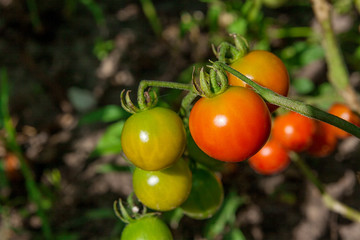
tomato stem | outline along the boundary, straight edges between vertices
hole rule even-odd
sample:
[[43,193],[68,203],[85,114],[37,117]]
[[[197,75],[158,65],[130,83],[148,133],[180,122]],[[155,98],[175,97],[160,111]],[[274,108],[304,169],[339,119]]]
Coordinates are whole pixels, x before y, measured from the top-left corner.
[[219,61],[214,63],[222,68],[240,79],[250,86],[269,103],[279,106],[284,108],[301,114],[305,116],[319,120],[328,123],[337,127],[359,138],[360,138],[360,128],[349,122],[315,107],[300,101],[291,99],[278,94],[267,88],[261,86],[234,69],[224,63]]
[[326,206],[331,210],[351,220],[358,222],[360,222],[360,212],[346,205],[335,199],[330,195],[326,191],[324,186],[316,176],[315,176],[310,168],[300,156],[294,152],[291,152],[291,159],[306,177],[310,182],[312,182],[319,191],[322,196],[323,201]]

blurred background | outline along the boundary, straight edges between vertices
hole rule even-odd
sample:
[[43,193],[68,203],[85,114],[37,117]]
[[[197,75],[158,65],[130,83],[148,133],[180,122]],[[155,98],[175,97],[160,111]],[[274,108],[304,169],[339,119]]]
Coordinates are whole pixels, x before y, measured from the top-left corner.
[[[1,160],[0,179],[0,239],[26,240],[31,239],[119,239],[124,224],[115,217],[112,206],[114,200],[127,197],[132,191],[130,167],[123,158],[119,139],[124,120],[130,115],[120,108],[120,92],[124,89],[136,90],[141,79],[169,81],[190,82],[194,66],[205,66],[209,59],[216,60],[211,47],[231,38],[228,33],[241,34],[248,39],[251,49],[270,50],[283,60],[289,72],[291,81],[290,97],[304,101],[325,110],[335,101],[343,102],[344,98],[328,79],[328,65],[325,58],[326,52],[322,45],[323,35],[310,1],[294,0],[204,0],[200,1],[124,0],[120,1],[108,0],[99,1],[91,0],[0,0],[0,108],[0,156]],[[360,225],[328,210],[322,203],[320,194],[314,186],[307,181],[294,165],[279,175],[265,177],[257,174],[245,164],[239,163],[226,170],[222,176],[226,194],[225,205],[220,214],[210,220],[199,221],[184,217],[176,211],[164,214],[163,218],[171,227],[175,239],[307,239],[360,239]],[[332,194],[351,207],[360,209],[360,190],[356,175],[360,167],[360,151],[358,138],[352,137],[341,141],[333,155],[323,158],[303,157]],[[360,86],[360,0],[331,0],[330,4],[333,28],[348,74],[349,83],[356,92]],[[178,91],[160,90],[158,99],[177,109],[183,95]],[[284,110],[278,109],[275,115]]]

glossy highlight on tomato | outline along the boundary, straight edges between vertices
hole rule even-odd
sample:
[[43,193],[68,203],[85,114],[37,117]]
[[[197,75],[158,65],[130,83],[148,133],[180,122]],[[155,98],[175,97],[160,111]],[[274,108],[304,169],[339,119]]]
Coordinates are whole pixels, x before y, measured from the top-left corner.
[[192,182],[192,174],[186,162],[182,159],[180,159],[172,166],[163,170],[157,171],[145,171],[139,168],[136,168],[133,174],[133,188],[136,196],[144,205],[152,209],[160,211],[168,211],[174,209],[182,204],[188,197],[191,190]]
[[[353,112],[346,104],[340,103],[334,103],[330,108],[328,111],[329,113],[341,118],[357,126],[360,126],[360,117]],[[341,129],[331,125],[327,125],[328,131],[332,131],[335,135],[338,138],[343,139],[351,136],[351,134]]]
[[192,136],[198,147],[208,155],[218,160],[229,162],[237,162],[245,160],[255,154],[266,142],[269,136],[271,128],[271,120],[269,111],[263,99],[251,89],[240,87],[229,87],[225,92],[211,98],[200,98],[194,105],[190,113],[189,122],[189,128]]
[[311,145],[313,136],[315,134],[316,128],[315,121],[309,118],[295,112],[289,112],[285,114],[277,117],[276,117],[274,121],[272,130],[273,138],[281,144],[287,149],[297,152],[301,152],[307,149]]
[[206,169],[201,168],[197,168],[192,171],[193,175],[193,179],[192,188],[190,194],[188,198],[181,206],[181,208],[186,215],[192,218],[197,219],[206,219],[212,217],[217,211],[220,207],[222,203],[224,197],[224,193],[222,184],[215,175],[215,174]]
[[270,139],[263,147],[262,149],[249,159],[249,163],[252,169],[261,174],[265,175],[269,175],[278,173],[286,169],[290,162],[290,159],[288,155],[288,151],[280,144],[276,140]]
[[170,166],[180,158],[185,148],[186,140],[185,130],[181,118],[173,111],[169,109],[160,107],[157,107],[134,114],[129,118],[128,118],[124,125],[121,137],[121,142],[124,153],[126,156],[135,166],[144,170],[153,171],[160,170]]
[[[287,96],[290,84],[288,72],[283,62],[274,54],[270,52],[261,50],[255,50],[250,52],[246,55],[233,63],[230,66],[255,82],[264,87],[268,88],[277,93],[284,96]],[[249,87],[246,83],[241,80],[233,75],[228,73],[228,80],[230,85],[237,86]],[[268,103],[269,110],[272,112],[279,107]]]
[[153,216],[145,216],[139,219],[138,219],[133,222],[129,223],[124,229],[121,236],[121,240],[172,240],[173,238],[170,230],[166,224],[161,220],[157,217]]

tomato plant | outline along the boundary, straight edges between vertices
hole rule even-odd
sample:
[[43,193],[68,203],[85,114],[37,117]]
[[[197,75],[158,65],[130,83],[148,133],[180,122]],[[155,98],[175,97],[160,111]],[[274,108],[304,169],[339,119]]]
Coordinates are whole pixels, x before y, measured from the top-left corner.
[[171,210],[181,205],[187,198],[190,192],[192,184],[192,175],[187,163],[182,159],[180,159],[172,166],[166,169],[158,171],[145,171],[139,168],[136,168],[133,174],[133,186],[135,194],[144,205],[152,209],[160,211],[166,211]]
[[270,139],[263,147],[262,149],[249,159],[249,163],[251,167],[257,172],[261,174],[268,175],[275,174],[279,172],[284,170],[290,163],[290,159],[288,155],[288,151],[280,144],[276,140]]
[[138,219],[133,222],[129,223],[124,229],[121,236],[121,240],[138,240],[142,239],[147,240],[172,240],[173,238],[170,230],[166,224],[161,220],[157,217],[153,216],[145,216],[139,219]]
[[[359,116],[354,113],[347,105],[340,103],[334,103],[330,108],[328,111],[329,113],[339,117],[355,125],[360,126],[360,120]],[[342,139],[351,136],[351,134],[331,125],[327,125],[328,130],[334,132],[335,136]]]
[[192,171],[193,177],[192,184],[192,188],[190,194],[188,198],[181,206],[181,208],[186,215],[192,218],[197,219],[205,219],[209,218],[218,210],[222,203],[224,195],[223,187],[221,182],[217,178],[214,173],[202,168],[197,168]]
[[[264,87],[268,88],[281,95],[287,96],[289,88],[289,75],[287,70],[283,62],[277,56],[270,52],[261,50],[256,50],[248,53],[244,57],[240,58],[230,65],[230,66],[255,82]],[[248,87],[250,87],[240,79],[231,74],[228,74],[228,80],[230,85]],[[277,105],[268,104],[269,109],[271,112],[277,109]]]
[[318,157],[324,157],[329,155],[335,150],[337,143],[337,139],[333,131],[329,130],[330,125],[327,124],[323,122],[317,121],[316,122],[316,130],[312,140],[312,144],[310,146],[307,150],[308,153],[313,156]]
[[314,120],[299,114],[295,112],[289,112],[285,114],[277,117],[274,120],[272,132],[273,134],[273,138],[285,147],[286,149],[291,150],[296,152],[300,152],[305,150],[309,147],[312,142],[312,138],[315,132],[316,128],[315,122]]
[[180,158],[185,148],[186,140],[185,130],[181,118],[176,113],[169,109],[158,107],[152,108],[152,109],[133,114],[130,118],[128,118],[124,125],[121,137],[121,142],[124,153],[129,160],[136,166],[144,170],[153,171],[163,169],[171,165]]
[[196,144],[208,155],[214,158],[222,161],[235,162],[243,161],[257,152],[266,142],[269,136],[271,128],[271,123],[270,114],[265,103],[260,96],[256,94],[253,90],[241,87],[230,87],[225,92],[210,98],[200,98],[194,105],[190,113],[189,122],[189,128],[192,136]]

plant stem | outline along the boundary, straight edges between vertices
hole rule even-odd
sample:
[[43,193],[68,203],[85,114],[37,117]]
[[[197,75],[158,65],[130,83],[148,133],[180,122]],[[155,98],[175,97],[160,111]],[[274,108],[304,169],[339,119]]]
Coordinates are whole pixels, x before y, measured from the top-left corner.
[[360,113],[360,102],[355,90],[354,90],[349,81],[349,75],[346,67],[344,61],[341,51],[337,42],[335,36],[331,23],[331,8],[330,4],[325,0],[311,0],[312,2],[313,10],[320,25],[322,29],[322,45],[325,51],[325,56],[328,67],[328,78],[331,83],[348,104],[351,108]]
[[291,154],[291,158],[292,160],[306,177],[309,181],[313,183],[319,191],[322,196],[323,201],[326,206],[331,210],[351,220],[358,222],[360,222],[360,212],[346,205],[335,199],[327,193],[324,186],[320,181],[313,173],[307,164],[303,161],[299,155],[293,152]]
[[278,94],[267,88],[261,86],[248,78],[239,72],[225,64],[220,62],[214,63],[217,64],[224,68],[227,71],[242,80],[251,87],[268,102],[292,111],[297,112],[308,117],[316,119],[328,123],[337,127],[359,138],[360,138],[360,128],[351,123],[340,118],[315,107],[300,101],[291,99]]
[[44,209],[42,203],[42,196],[40,191],[34,179],[34,176],[23,155],[21,149],[16,140],[16,134],[15,129],[12,123],[10,115],[8,109],[8,87],[7,74],[5,69],[2,68],[0,78],[1,76],[1,90],[0,94],[1,98],[0,101],[1,105],[0,107],[1,113],[4,123],[4,128],[7,135],[6,141],[7,143],[7,147],[19,158],[21,171],[25,179],[26,187],[32,201],[36,204],[37,208],[37,213],[40,218],[42,222],[42,229],[45,239],[53,239],[52,237],[51,228]]
[[181,108],[180,112],[183,117],[188,118],[189,116],[189,114],[192,103],[198,95],[194,92],[193,91],[189,91],[187,95],[183,98],[181,104]]
[[193,91],[193,87],[192,84],[188,84],[173,82],[158,81],[152,80],[142,80],[139,85],[138,90],[138,96],[137,94],[138,100],[138,104],[140,109],[143,110],[147,108],[146,101],[144,93],[148,87],[159,87],[176,89],[180,90]]

